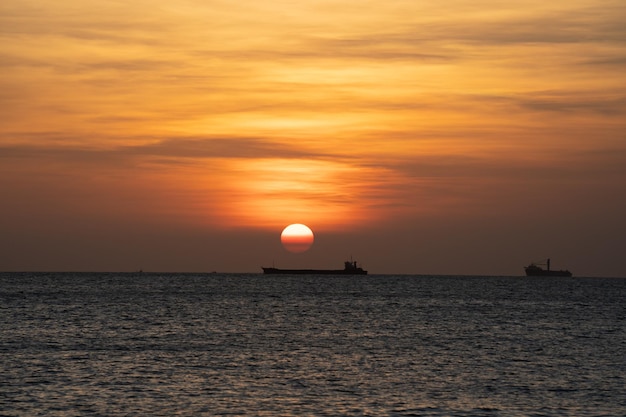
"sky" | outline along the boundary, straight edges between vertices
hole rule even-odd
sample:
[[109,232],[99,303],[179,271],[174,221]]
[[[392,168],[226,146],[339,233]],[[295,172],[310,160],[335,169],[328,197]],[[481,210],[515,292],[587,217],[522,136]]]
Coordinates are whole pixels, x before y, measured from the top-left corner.
[[[577,276],[626,276],[626,3],[622,0],[517,1],[323,0],[312,1],[140,0],[5,0],[0,5],[0,271],[100,271],[261,272],[261,266],[338,268],[351,256],[372,273],[523,275],[523,265],[550,257],[554,269],[568,268]],[[307,224],[315,234],[315,244],[305,253],[293,254],[281,247],[280,232],[291,223]]]

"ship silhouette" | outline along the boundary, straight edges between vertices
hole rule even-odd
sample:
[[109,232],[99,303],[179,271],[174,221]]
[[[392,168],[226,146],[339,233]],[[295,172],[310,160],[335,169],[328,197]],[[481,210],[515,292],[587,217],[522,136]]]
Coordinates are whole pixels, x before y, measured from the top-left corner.
[[[568,270],[550,270],[550,260],[549,258],[544,261],[540,262],[532,263],[524,268],[527,276],[542,276],[565,277],[571,277],[572,273]],[[539,265],[545,265],[546,269],[543,268]]]
[[286,274],[309,275],[367,275],[368,271],[365,270],[358,266],[356,261],[344,261],[344,269],[336,269],[332,270],[324,269],[281,269],[273,267],[262,267],[264,274]]

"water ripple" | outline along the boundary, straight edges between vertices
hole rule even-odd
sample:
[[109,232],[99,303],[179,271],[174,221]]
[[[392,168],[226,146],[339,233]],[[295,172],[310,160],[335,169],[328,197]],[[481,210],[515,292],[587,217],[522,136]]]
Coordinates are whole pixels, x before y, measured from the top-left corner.
[[145,415],[160,416],[182,415],[451,416],[578,416],[625,415],[626,335],[626,279],[529,279],[525,278],[390,276],[346,277],[269,277],[260,275],[102,274],[0,274],[0,353],[0,407],[2,415],[97,416]]

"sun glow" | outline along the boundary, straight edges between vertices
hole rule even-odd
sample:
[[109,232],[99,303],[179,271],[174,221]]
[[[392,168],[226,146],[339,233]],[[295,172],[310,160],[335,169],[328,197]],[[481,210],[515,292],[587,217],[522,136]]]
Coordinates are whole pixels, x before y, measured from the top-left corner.
[[255,161],[243,160],[230,167],[233,176],[230,180],[231,188],[223,191],[230,193],[230,198],[221,200],[229,202],[223,209],[224,221],[229,224],[238,225],[253,225],[257,227],[272,228],[279,226],[286,219],[296,219],[306,218],[324,227],[329,227],[361,221],[369,216],[366,206],[357,204],[362,198],[358,177],[367,169],[337,161],[290,159],[264,159]]

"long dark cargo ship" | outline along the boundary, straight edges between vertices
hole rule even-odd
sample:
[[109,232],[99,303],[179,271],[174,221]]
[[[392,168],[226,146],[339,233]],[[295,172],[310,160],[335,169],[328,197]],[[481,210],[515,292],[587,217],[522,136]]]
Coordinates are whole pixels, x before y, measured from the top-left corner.
[[367,271],[358,266],[356,261],[346,261],[344,264],[344,269],[331,270],[317,269],[282,269],[271,267],[262,267],[264,274],[286,274],[309,275],[367,275]]
[[[550,259],[548,259],[544,262],[540,263],[532,263],[524,268],[527,276],[541,276],[564,277],[571,277],[572,273],[568,270],[550,270]],[[538,265],[546,265],[546,269],[544,269]]]

